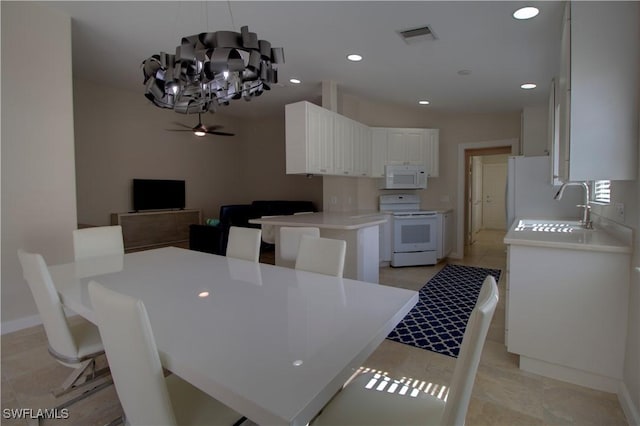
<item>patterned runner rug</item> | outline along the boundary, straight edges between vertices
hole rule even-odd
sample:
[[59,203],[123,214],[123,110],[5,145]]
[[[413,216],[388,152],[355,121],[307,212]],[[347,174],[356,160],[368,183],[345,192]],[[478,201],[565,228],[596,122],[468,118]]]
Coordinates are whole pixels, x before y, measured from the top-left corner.
[[492,269],[448,264],[419,290],[419,300],[417,304],[388,336],[388,339],[457,358],[464,333],[471,312],[478,298],[481,286],[487,275],[492,274],[498,282],[501,273],[500,269]]

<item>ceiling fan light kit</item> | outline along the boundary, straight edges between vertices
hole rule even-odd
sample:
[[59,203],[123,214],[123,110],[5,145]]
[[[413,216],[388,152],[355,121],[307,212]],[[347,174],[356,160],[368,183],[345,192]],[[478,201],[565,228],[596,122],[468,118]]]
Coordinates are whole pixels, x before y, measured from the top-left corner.
[[222,31],[202,33],[182,38],[181,45],[176,47],[175,54],[161,53],[152,56],[142,62],[145,90],[145,96],[158,107],[172,109],[176,112],[187,114],[214,111],[218,105],[228,105],[231,100],[242,99],[249,101],[255,96],[260,96],[264,90],[270,90],[270,85],[277,83],[277,64],[284,63],[284,53],[282,48],[272,48],[271,43],[265,40],[258,40],[256,33],[250,32],[247,26],[243,26],[240,33],[232,31]]
[[201,119],[201,115],[199,112],[198,116],[199,120],[197,125],[193,127],[188,126],[182,123],[174,123],[180,126],[184,127],[184,129],[166,129],[172,131],[187,131],[191,132],[196,136],[201,137],[207,134],[217,135],[222,136],[234,136],[233,133],[222,132],[218,130],[224,127],[219,125],[210,126],[206,126],[202,123]]

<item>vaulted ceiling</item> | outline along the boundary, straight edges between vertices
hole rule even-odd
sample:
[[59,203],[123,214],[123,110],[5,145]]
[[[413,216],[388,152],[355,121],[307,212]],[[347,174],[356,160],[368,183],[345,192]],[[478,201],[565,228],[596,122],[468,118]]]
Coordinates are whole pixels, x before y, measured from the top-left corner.
[[[44,2],[47,6],[59,9],[72,17],[73,69],[75,77],[133,91],[143,92],[141,62],[153,54],[164,52],[173,53],[183,36],[222,30],[239,30],[244,25],[274,46],[284,48],[286,62],[279,66],[279,83],[269,92],[249,102],[239,100],[218,110],[230,114],[259,115],[288,103],[304,99],[318,99],[321,95],[321,81],[335,81],[341,92],[367,99],[418,108],[417,101],[425,98],[431,102],[426,108],[441,111],[511,111],[545,103],[551,79],[557,74],[562,17],[564,2],[458,1],[443,2],[431,1],[328,1],[186,2],[74,1],[70,2]],[[435,38],[406,43],[397,32],[429,25]],[[511,16],[514,10],[526,5],[536,5],[541,13],[532,20],[518,21]],[[364,59],[357,63],[346,61],[346,55],[359,52]],[[522,90],[520,84],[533,81],[538,87],[532,90]],[[289,78],[301,79],[301,84],[290,84]]]

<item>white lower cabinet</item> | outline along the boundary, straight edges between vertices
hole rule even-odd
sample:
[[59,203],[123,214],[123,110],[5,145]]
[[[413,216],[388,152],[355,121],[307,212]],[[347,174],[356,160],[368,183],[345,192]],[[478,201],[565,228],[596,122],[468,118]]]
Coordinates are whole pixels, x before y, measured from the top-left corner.
[[508,246],[506,325],[506,342],[508,351],[520,355],[520,369],[608,392],[616,392],[622,377],[627,323],[630,259],[630,254],[608,252],[538,247],[512,244]]

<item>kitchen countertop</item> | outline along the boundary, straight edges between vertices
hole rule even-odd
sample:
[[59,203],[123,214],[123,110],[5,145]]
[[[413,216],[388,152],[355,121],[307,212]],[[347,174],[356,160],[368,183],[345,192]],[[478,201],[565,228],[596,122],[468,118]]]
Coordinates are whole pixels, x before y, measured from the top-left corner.
[[[632,233],[630,229],[603,219],[594,219],[594,229],[585,229],[581,227],[578,221],[551,219],[525,219],[517,218],[504,238],[505,244],[592,251],[626,253],[632,253]],[[533,226],[539,224],[544,226]]]
[[248,222],[255,224],[263,224],[281,226],[313,226],[326,229],[353,230],[379,225],[387,221],[385,215],[379,212],[365,211],[367,212],[350,212],[346,213],[334,212],[321,212],[305,214],[278,216],[263,218],[252,219]]

